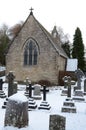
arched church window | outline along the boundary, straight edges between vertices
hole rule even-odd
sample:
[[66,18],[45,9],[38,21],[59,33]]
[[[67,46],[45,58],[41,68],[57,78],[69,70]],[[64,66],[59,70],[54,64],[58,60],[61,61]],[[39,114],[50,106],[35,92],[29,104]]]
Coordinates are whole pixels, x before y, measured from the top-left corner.
[[26,45],[25,47],[24,54],[24,65],[37,65],[38,52],[38,48],[36,42],[34,40],[30,39],[29,40]]

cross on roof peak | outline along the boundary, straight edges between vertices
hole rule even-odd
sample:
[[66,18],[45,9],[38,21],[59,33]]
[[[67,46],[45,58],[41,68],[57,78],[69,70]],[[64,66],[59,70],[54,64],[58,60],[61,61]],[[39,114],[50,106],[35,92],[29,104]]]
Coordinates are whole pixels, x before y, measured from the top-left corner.
[[34,9],[32,7],[28,10],[32,11],[30,13],[30,15],[33,15],[33,12],[32,12]]

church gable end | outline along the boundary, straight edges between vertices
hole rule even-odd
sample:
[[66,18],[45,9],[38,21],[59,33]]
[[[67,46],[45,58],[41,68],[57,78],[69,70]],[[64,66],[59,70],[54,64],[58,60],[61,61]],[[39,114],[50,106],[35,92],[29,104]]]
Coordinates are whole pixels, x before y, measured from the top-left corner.
[[[65,62],[66,58],[60,58],[59,50],[52,40],[51,36],[50,35],[42,25],[37,21],[33,15],[32,10],[29,16],[23,26],[21,30],[14,40],[9,49],[6,58],[6,63],[7,73],[10,71],[14,71],[16,78],[16,80],[21,81],[26,79],[26,77],[29,77],[32,82],[38,82],[41,80],[46,80],[51,82],[52,83],[58,84],[58,79],[59,69],[64,70]],[[62,59],[63,61],[63,62],[59,60]],[[60,65],[61,63],[61,67]]]

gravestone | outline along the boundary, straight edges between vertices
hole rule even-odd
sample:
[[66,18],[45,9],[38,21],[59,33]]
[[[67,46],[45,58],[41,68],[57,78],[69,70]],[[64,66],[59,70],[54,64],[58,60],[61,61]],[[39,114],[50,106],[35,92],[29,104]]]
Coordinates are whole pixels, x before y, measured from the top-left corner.
[[13,91],[15,91],[13,89],[14,85],[13,85],[15,77],[12,71],[10,71],[8,75],[6,77],[8,80],[8,97],[12,95],[13,95]]
[[3,80],[4,79],[0,79],[0,90],[2,90],[3,84],[4,83]]
[[84,73],[81,71],[83,70],[77,69],[75,72],[77,79],[77,89],[81,89],[81,83],[83,76],[84,78]]
[[86,78],[84,81],[84,95],[86,95]]
[[15,94],[9,97],[6,109],[5,117],[4,126],[6,127],[7,126],[11,126],[19,128],[22,128],[28,126],[28,102],[27,98],[23,95],[16,93],[18,94]]
[[50,115],[49,124],[49,130],[66,130],[65,126],[66,128],[66,118],[62,116],[58,115]]
[[34,87],[34,91],[33,96],[34,99],[41,99],[42,97],[41,98],[41,93],[40,88],[41,90],[41,85],[37,84],[36,84],[32,87]]
[[45,84],[43,87],[42,93],[43,91],[43,100],[38,108],[39,109],[51,110],[49,109],[51,108],[49,104],[46,100],[46,96],[47,90]]
[[67,88],[67,76],[64,76],[63,78],[64,84],[64,88]]
[[71,81],[71,77],[69,76],[65,76],[64,78],[66,81],[66,86],[63,90],[62,88],[62,93],[61,94],[62,96],[66,96],[67,94],[67,97],[71,97],[71,86],[72,82]]
[[63,102],[63,105],[61,111],[64,112],[72,113],[76,113],[76,109],[75,104],[72,100],[71,97],[71,86],[72,82],[71,81],[71,77],[69,75],[67,78],[66,76],[66,81],[68,90],[67,93],[67,97],[66,101]]
[[68,82],[67,80],[68,88],[68,95],[66,96],[71,97],[71,77],[69,75],[67,78]]
[[25,80],[26,84],[26,89],[25,96],[29,97],[30,99],[32,96],[32,92],[33,88],[30,80],[28,79],[30,78],[26,78],[26,82]]
[[37,108],[37,105],[35,101],[32,97],[32,92],[33,88],[30,80],[28,79],[30,78],[26,78],[26,90],[25,95],[28,99],[29,97],[28,104],[28,109],[29,111],[33,110]]

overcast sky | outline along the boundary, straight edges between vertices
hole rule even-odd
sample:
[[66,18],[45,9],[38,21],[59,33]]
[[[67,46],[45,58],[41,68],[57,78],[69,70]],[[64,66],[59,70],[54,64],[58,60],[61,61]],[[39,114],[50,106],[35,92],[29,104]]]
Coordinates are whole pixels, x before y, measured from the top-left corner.
[[72,43],[73,36],[77,27],[79,27],[82,33],[83,42],[85,45],[86,47],[86,15],[85,17],[86,11],[86,0],[0,0],[0,25],[2,25],[4,23],[10,26],[12,26],[20,21],[25,21],[30,12],[29,8],[33,7],[34,9],[33,13],[36,19],[49,31],[51,31],[52,30],[54,25],[55,25],[62,28],[64,33],[67,34],[67,32],[70,36],[70,39]]

